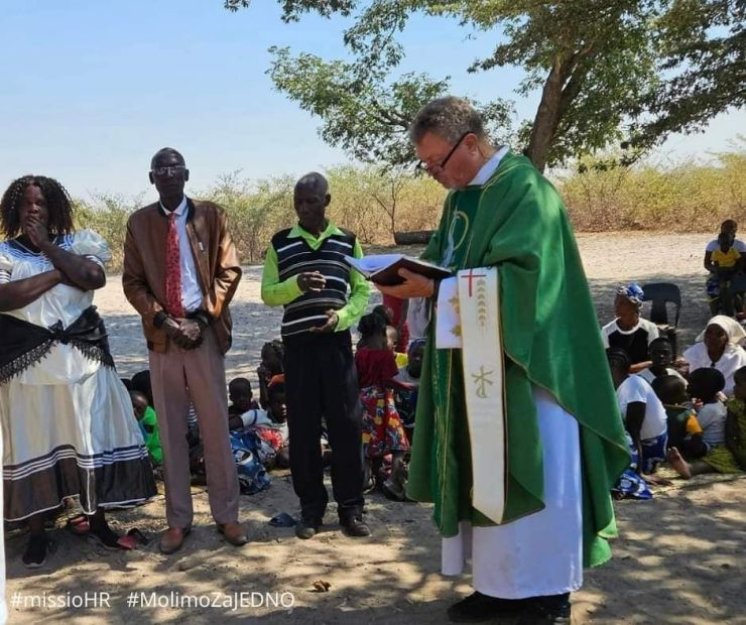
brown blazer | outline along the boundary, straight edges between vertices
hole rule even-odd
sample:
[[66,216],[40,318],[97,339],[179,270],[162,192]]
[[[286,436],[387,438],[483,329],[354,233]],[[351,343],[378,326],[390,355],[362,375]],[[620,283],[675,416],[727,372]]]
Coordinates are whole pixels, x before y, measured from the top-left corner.
[[[160,352],[166,351],[169,340],[164,330],[158,327],[164,318],[166,250],[168,220],[158,202],[133,212],[128,221],[124,249],[123,288],[126,297],[140,315],[149,349]],[[242,273],[235,248],[229,233],[224,211],[215,203],[188,199],[187,230],[203,296],[202,312],[208,315],[220,349],[224,354],[230,348],[232,323],[228,306],[236,290]]]

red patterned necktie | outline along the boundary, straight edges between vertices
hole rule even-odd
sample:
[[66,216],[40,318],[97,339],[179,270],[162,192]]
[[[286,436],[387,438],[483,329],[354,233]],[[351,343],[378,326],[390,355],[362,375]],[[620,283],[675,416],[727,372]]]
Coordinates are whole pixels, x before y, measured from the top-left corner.
[[168,229],[166,247],[166,270],[165,277],[166,305],[166,311],[173,317],[180,318],[184,318],[184,311],[182,301],[182,292],[180,258],[179,239],[176,223],[176,213],[172,212],[169,216],[168,221]]

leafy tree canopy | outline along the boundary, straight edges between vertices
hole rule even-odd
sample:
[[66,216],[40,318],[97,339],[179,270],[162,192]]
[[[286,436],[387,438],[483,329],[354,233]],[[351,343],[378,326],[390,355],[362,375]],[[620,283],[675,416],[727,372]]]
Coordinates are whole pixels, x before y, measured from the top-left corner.
[[[727,106],[744,104],[744,16],[746,0],[575,0],[571,2],[540,0],[280,0],[285,21],[295,21],[311,10],[327,18],[336,13],[355,18],[342,37],[354,60],[325,59],[313,54],[275,46],[269,72],[277,88],[322,120],[321,135],[330,144],[340,146],[362,161],[402,165],[415,159],[405,133],[410,121],[422,103],[449,92],[450,78],[414,73],[396,74],[405,52],[397,38],[412,15],[451,17],[471,33],[495,38],[494,52],[464,70],[483,73],[506,66],[521,66],[525,72],[518,95],[540,90],[541,98],[534,117],[513,128],[514,104],[497,97],[488,102],[476,102],[499,142],[511,139],[515,147],[524,150],[539,168],[565,162],[568,158],[599,150],[632,136],[631,146],[642,151],[672,131],[696,128]],[[251,0],[225,0],[226,9],[237,10],[250,5]]]

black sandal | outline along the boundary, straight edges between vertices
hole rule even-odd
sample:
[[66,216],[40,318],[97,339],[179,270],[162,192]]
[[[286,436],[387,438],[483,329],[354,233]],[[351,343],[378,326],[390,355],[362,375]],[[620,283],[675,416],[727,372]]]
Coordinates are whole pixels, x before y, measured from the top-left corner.
[[52,541],[44,534],[40,536],[30,536],[26,550],[21,559],[28,569],[36,569],[40,568],[45,564],[48,554],[52,551],[53,545]]

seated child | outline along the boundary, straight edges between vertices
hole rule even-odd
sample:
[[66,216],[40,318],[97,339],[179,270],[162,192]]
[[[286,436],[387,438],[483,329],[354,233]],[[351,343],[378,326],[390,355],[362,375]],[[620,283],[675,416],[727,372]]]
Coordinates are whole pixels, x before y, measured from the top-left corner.
[[[714,472],[723,473],[738,473],[746,468],[746,399],[746,367],[741,367],[734,375],[735,384],[734,389],[735,397],[724,405],[717,398],[717,394],[724,384],[724,379],[721,373],[715,369],[705,368],[695,370],[690,377],[690,389],[694,386],[698,394],[707,396],[707,400],[702,396],[703,405],[698,414],[704,431],[704,437],[708,447],[706,455],[700,460],[690,463],[686,461],[677,448],[670,448],[667,459],[671,465],[683,478],[688,479],[695,475]],[[715,372],[705,374],[699,372]]]
[[269,415],[273,423],[272,427],[279,435],[276,444],[276,454],[275,467],[285,469],[290,467],[289,452],[289,431],[287,423],[287,409],[285,395],[285,387],[284,380],[275,379],[270,384],[268,388],[269,410]]
[[261,444],[256,433],[249,430],[244,432],[230,432],[230,444],[236,466],[240,492],[246,495],[251,495],[266,489],[270,486],[270,480],[267,474],[265,467],[260,459],[260,455],[257,451]]
[[680,376],[668,375],[663,375],[654,379],[652,383],[652,388],[663,404],[667,415],[668,447],[677,447],[687,459],[695,459],[703,456],[708,450],[702,438],[702,429],[697,419],[696,412],[691,406],[686,388],[686,384]]
[[138,391],[144,394],[147,399],[149,406],[154,407],[150,375],[150,371],[146,369],[135,374],[131,379],[131,390]]
[[[204,481],[206,475],[204,464],[203,450],[193,405],[190,403],[189,411],[186,416],[188,425],[186,437],[189,450],[190,473],[195,477],[200,481]],[[153,410],[153,415],[155,415],[150,371],[146,369],[135,374],[132,378],[132,390],[142,393],[147,399],[148,406]],[[158,424],[154,417],[152,422]],[[160,447],[160,440],[158,436],[158,444]]]
[[160,440],[156,414],[152,407],[148,405],[147,397],[142,393],[138,391],[130,391],[130,396],[132,403],[134,412],[141,429],[151,462],[155,466],[161,465],[163,461],[163,452]]
[[642,370],[637,374],[651,384],[657,378],[664,375],[677,376],[684,384],[686,388],[686,380],[677,370],[672,367],[673,361],[673,348],[670,341],[664,337],[659,337],[650,342],[649,348],[650,360],[653,362],[651,366]]
[[713,447],[724,444],[725,435],[725,423],[727,412],[725,405],[720,399],[720,394],[725,386],[725,379],[722,373],[713,367],[703,367],[690,372],[688,391],[691,399],[701,401],[701,406],[697,411],[697,418],[703,430],[702,438],[709,451]]
[[401,368],[406,366],[408,362],[408,354],[396,351],[396,346],[399,340],[399,334],[397,329],[392,326],[387,326],[386,332],[387,342],[387,348],[394,353],[396,367]]
[[718,237],[718,247],[711,253],[710,262],[710,269],[716,271],[720,275],[729,278],[739,269],[739,265],[741,258],[741,254],[734,245],[734,237],[728,233],[720,233]]
[[416,339],[410,343],[407,353],[407,364],[399,368],[399,372],[395,379],[399,383],[419,386],[422,369],[422,364],[424,355],[425,339]]
[[250,382],[245,378],[234,378],[229,384],[229,398],[231,402],[228,409],[231,449],[235,460],[241,494],[252,495],[269,487],[270,481],[265,470],[273,465],[275,456],[274,447],[261,436],[262,426],[270,423],[265,411],[259,408],[252,400],[252,391]]
[[408,351],[408,363],[405,367],[401,367],[398,374],[394,379],[395,384],[394,389],[395,404],[405,428],[408,438],[411,444],[415,420],[416,405],[424,353],[425,339],[417,339],[412,342]]
[[627,499],[648,500],[654,497],[645,479],[640,473],[639,453],[628,432],[625,432],[626,439],[630,452],[630,465],[624,471],[611,490],[613,497],[618,500]]
[[404,462],[404,454],[411,448],[395,405],[393,391],[394,379],[398,374],[393,352],[387,347],[386,324],[385,320],[381,315],[372,313],[362,317],[358,327],[361,337],[355,357],[355,362],[358,375],[361,400],[365,408],[363,416],[363,447],[367,462],[366,469],[379,486],[384,482],[377,469],[382,467],[384,455],[392,454],[392,473]]
[[264,466],[269,469],[275,465],[276,450],[279,444],[277,432],[272,428],[273,424],[267,412],[258,407],[252,400],[252,392],[250,382],[245,378],[235,378],[229,384],[229,397],[231,401],[228,411],[229,426],[232,440],[240,441],[240,446],[252,449]]
[[228,408],[229,426],[230,430],[236,430],[241,429],[255,425],[259,425],[263,422],[269,423],[269,419],[266,416],[266,412],[260,409],[258,404],[253,399],[253,394],[250,382],[245,378],[234,378],[229,384],[229,399],[231,403]]
[[646,474],[654,473],[659,463],[666,459],[667,415],[664,407],[650,385],[637,375],[629,375],[630,360],[624,349],[610,348],[607,353],[620,411],[625,427],[631,438],[640,458],[640,472]]
[[267,388],[272,378],[277,375],[283,374],[284,370],[283,362],[284,356],[284,348],[281,340],[274,340],[263,344],[261,352],[261,362],[257,370],[257,375],[259,382],[259,402],[262,408],[268,409],[268,401]]
[[710,303],[711,313],[716,314],[721,311],[727,315],[732,315],[734,311],[734,294],[730,292],[730,282],[734,276],[741,268],[742,256],[734,244],[735,238],[732,233],[721,232],[717,240],[717,246],[710,252],[709,261],[705,266],[711,274],[706,283],[706,288]]

